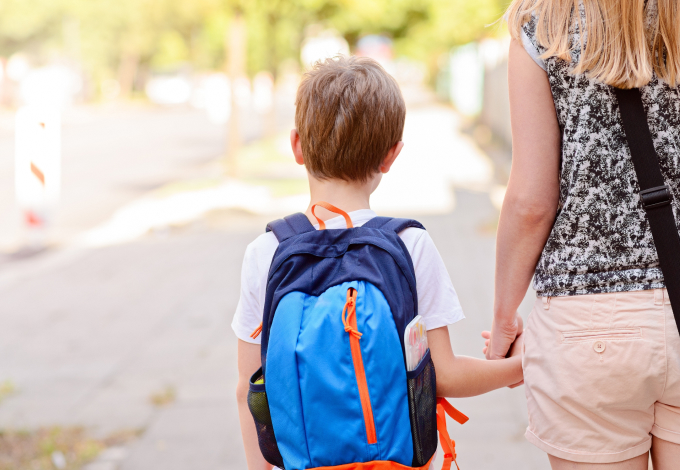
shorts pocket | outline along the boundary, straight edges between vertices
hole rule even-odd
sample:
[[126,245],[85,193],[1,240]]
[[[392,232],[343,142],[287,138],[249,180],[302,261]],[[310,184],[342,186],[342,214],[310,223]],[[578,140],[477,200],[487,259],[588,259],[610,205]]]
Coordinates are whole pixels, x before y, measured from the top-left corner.
[[261,368],[250,378],[249,390],[247,399],[250,411],[254,419],[260,448],[263,456],[267,462],[280,468],[284,468],[282,456],[281,456],[273,429],[270,411],[267,398],[264,381],[258,382],[263,377]]
[[591,341],[622,341],[640,339],[642,338],[641,328],[619,328],[615,329],[600,329],[590,330],[564,331],[560,332],[562,336],[562,343],[571,343]]
[[436,377],[434,365],[428,350],[416,369],[407,373],[409,412],[413,442],[413,467],[422,467],[431,459],[437,448],[436,398]]

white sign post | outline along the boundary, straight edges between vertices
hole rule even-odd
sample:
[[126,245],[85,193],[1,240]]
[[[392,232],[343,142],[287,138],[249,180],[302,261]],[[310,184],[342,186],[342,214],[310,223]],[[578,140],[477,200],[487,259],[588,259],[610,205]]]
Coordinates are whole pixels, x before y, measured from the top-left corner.
[[15,180],[16,198],[29,239],[33,243],[44,244],[47,229],[54,216],[54,211],[59,199],[61,184],[61,125],[60,112],[54,108],[31,106],[24,106],[16,113],[15,134]]

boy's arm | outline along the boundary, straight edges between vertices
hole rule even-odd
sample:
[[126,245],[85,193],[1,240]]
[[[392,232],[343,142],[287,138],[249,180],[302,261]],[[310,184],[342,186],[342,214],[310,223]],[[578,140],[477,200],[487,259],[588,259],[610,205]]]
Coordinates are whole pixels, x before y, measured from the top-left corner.
[[273,467],[266,462],[261,453],[259,446],[254,422],[248,407],[247,399],[250,377],[261,367],[260,345],[249,343],[239,339],[238,342],[238,370],[239,376],[236,391],[240,424],[244,447],[249,470],[268,470]]
[[437,389],[437,395],[444,397],[468,397],[480,395],[493,390],[519,383],[523,378],[521,359],[521,341],[518,341],[512,352],[513,356],[507,359],[491,361],[464,356],[455,356],[451,347],[448,327],[440,327],[427,332],[429,347],[436,371]]

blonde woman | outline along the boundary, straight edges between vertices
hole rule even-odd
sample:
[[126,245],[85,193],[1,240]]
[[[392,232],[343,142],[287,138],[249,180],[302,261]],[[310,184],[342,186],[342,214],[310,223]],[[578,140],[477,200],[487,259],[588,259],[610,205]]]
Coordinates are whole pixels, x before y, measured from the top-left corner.
[[639,88],[665,181],[671,189],[675,219],[680,217],[680,0],[514,0],[507,15],[512,38],[509,62],[509,76],[513,142],[513,167],[498,229],[494,322],[487,358],[503,358],[521,327],[516,311],[533,277],[538,298],[528,320],[525,336],[524,368],[529,415],[528,440],[549,454],[552,469],[646,469],[650,450],[655,470],[680,469],[680,336],[673,317],[648,222],[638,194],[639,189],[613,88]]

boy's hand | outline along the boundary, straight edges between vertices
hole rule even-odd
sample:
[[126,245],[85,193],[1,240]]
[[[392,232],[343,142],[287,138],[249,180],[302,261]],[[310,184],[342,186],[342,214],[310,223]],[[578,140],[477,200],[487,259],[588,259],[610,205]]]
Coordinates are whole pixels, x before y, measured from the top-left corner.
[[481,333],[481,335],[485,340],[484,344],[483,353],[486,357],[486,354],[488,350],[489,345],[491,336],[491,332],[486,330]]

